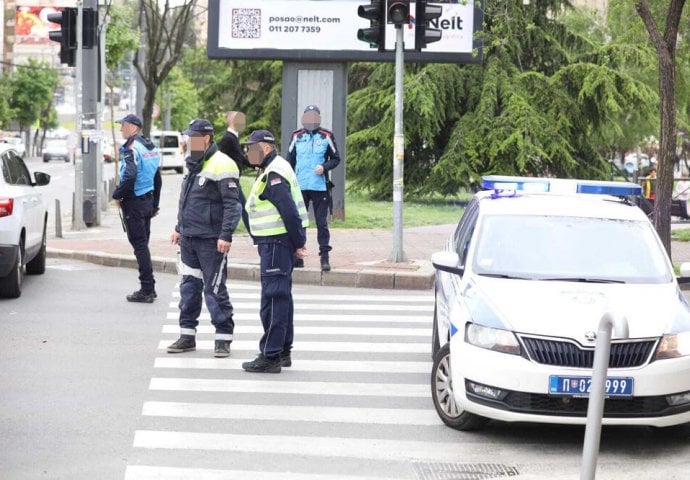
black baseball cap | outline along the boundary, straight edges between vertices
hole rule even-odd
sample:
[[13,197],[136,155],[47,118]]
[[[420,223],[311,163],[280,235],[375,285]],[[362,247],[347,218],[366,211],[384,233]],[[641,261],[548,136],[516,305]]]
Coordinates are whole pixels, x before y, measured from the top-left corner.
[[264,142],[266,143],[275,144],[275,137],[270,131],[266,130],[256,130],[251,133],[248,141],[244,142],[245,145],[256,144],[254,143]]
[[189,124],[188,129],[181,133],[185,135],[189,135],[200,134],[205,135],[214,133],[214,128],[210,121],[203,119],[193,119]]
[[320,114],[320,110],[318,106],[314,105],[309,105],[305,108],[304,113],[306,113],[312,111],[316,112],[316,113]]
[[139,117],[137,115],[133,114],[127,114],[126,116],[121,119],[116,121],[116,123],[122,124],[127,123],[134,125],[140,128],[142,128],[143,127],[143,123]]

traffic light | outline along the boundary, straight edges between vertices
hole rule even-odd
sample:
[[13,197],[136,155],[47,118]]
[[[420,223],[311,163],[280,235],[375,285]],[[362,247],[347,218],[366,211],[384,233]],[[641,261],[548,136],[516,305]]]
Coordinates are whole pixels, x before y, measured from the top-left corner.
[[59,30],[50,31],[49,36],[50,40],[60,43],[60,62],[69,66],[74,66],[76,62],[77,39],[76,34],[77,8],[69,7],[64,7],[61,12],[48,14],[47,18],[49,22],[59,24],[61,28]]
[[371,48],[378,48],[379,51],[384,51],[385,47],[385,13],[385,1],[371,0],[369,5],[360,5],[358,8],[358,16],[366,19],[370,21],[370,27],[358,29],[357,38],[362,41],[369,43]]
[[398,0],[387,0],[388,23],[396,25],[396,27],[401,25],[410,23],[410,1]]
[[97,45],[98,14],[97,11],[91,8],[83,8],[82,36],[83,42],[82,47],[86,49],[90,49]]
[[426,48],[428,43],[432,43],[441,40],[442,30],[434,28],[429,28],[429,22],[442,16],[442,7],[439,5],[429,5],[426,0],[419,0],[416,2],[415,23],[415,50],[420,51],[424,48]]

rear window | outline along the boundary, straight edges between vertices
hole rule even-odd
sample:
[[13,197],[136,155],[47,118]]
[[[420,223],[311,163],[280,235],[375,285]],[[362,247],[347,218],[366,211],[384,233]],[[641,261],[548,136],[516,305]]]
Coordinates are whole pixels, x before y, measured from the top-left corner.
[[179,147],[178,138],[177,136],[172,136],[164,135],[161,139],[160,144],[160,148],[177,148]]

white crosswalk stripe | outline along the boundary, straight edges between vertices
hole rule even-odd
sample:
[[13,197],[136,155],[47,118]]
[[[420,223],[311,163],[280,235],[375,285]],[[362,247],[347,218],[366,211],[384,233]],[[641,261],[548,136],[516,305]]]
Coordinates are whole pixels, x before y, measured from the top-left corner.
[[[295,338],[292,357],[293,365],[277,375],[250,374],[242,370],[241,363],[255,358],[262,330],[258,316],[260,291],[256,284],[230,283],[229,290],[234,309],[235,330],[229,359],[212,358],[214,328],[204,305],[199,321],[195,351],[171,356],[164,349],[179,336],[177,301],[171,301],[163,324],[147,399],[142,407],[142,418],[134,436],[132,457],[125,471],[125,480],[182,479],[219,480],[372,480],[415,479],[414,462],[452,462],[458,458],[454,444],[438,440],[438,433],[448,433],[434,410],[430,397],[430,348],[433,294],[413,294],[363,291],[350,294],[332,293],[329,288],[295,288]],[[475,454],[485,458],[496,455],[478,444]],[[179,291],[173,291],[172,299],[179,299]]]

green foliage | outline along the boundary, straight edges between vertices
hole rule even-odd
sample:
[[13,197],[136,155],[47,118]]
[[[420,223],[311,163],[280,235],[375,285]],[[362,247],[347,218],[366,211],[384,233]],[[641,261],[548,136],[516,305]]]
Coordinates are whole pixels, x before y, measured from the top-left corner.
[[170,74],[157,93],[157,98],[156,103],[161,106],[162,111],[160,117],[154,122],[159,129],[163,129],[164,124],[165,112],[169,100],[171,116],[170,114],[171,121],[170,125],[173,130],[181,131],[185,129],[191,120],[200,116],[200,105],[199,94],[193,83],[183,75],[182,71],[178,66],[172,69]]
[[24,131],[40,119],[46,112],[55,111],[52,103],[54,91],[58,84],[58,72],[54,69],[49,68],[47,64],[29,58],[27,65],[17,69],[10,77],[9,82],[11,93],[9,103],[11,110],[11,117],[16,120],[20,127],[20,130]]
[[8,123],[12,120],[12,115],[9,100],[11,93],[10,75],[3,72],[0,76],[0,129],[6,128]]
[[[607,178],[610,171],[604,154],[612,144],[623,145],[634,135],[638,139],[652,132],[659,98],[648,81],[655,55],[649,47],[623,42],[612,42],[602,21],[590,13],[570,10],[570,2],[554,0],[531,1],[527,6],[521,1],[485,0],[484,29],[480,36],[484,44],[484,61],[477,65],[406,65],[404,95],[405,163],[405,194],[438,193],[451,196],[463,188],[475,186],[480,176],[486,174],[526,174],[589,178]],[[350,68],[350,88],[355,90],[348,96],[348,175],[354,190],[368,191],[377,199],[389,198],[392,193],[392,165],[394,104],[393,66],[389,64],[374,65],[356,64]]]
[[108,70],[113,71],[121,64],[126,57],[138,47],[139,41],[139,35],[137,30],[132,28],[134,24],[134,12],[129,4],[122,4],[110,3],[108,10],[109,20],[107,27],[105,44],[106,52],[106,66]]

